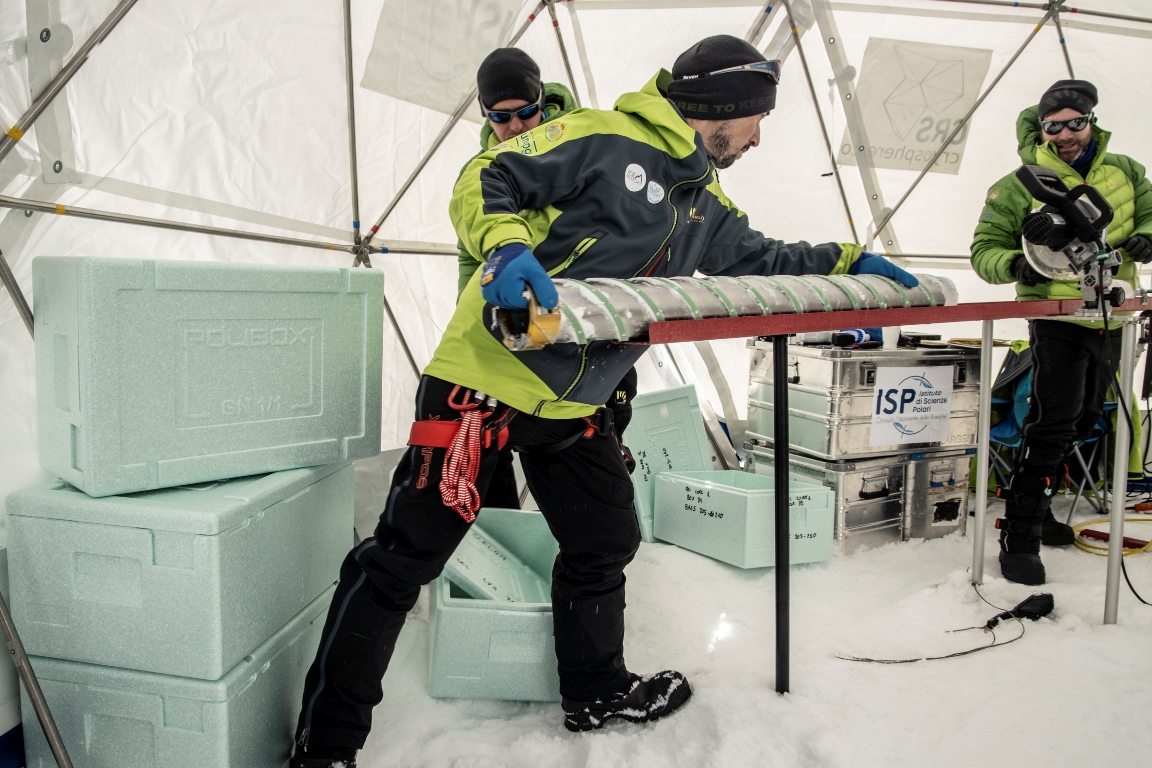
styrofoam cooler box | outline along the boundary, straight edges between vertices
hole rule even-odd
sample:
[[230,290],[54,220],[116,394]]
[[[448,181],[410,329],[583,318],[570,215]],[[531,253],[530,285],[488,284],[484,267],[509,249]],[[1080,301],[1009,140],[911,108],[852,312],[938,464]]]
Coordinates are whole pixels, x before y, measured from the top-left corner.
[[[775,482],[773,478],[734,470],[717,471],[661,473],[656,480],[655,534],[659,539],[742,568],[775,566]],[[792,477],[789,488],[790,528],[790,563],[795,564],[826,561],[832,558],[835,515],[832,492],[823,486]]]
[[659,472],[674,471],[703,471],[712,469],[711,452],[694,386],[688,385],[635,396],[633,400],[631,420],[623,438],[637,463],[632,478],[635,490],[635,504],[643,541],[651,543],[655,541],[653,522],[655,479]]
[[[208,681],[33,656],[31,661],[73,764],[78,768],[284,768],[289,759],[306,673],[315,655],[334,588],[327,589],[218,680]],[[28,768],[55,768],[55,762],[26,696],[24,702]]]
[[92,496],[113,495],[365,457],[380,452],[383,276],[378,270],[121,259],[42,257],[33,260],[39,448],[41,465]]
[[[14,664],[4,660],[0,665],[0,768],[18,768],[24,765],[24,749],[20,710],[20,685]],[[8,576],[8,563],[5,526],[0,525],[0,592],[9,605],[11,600]]]
[[211,680],[218,679],[338,579],[340,565],[353,540],[353,465],[342,463],[173,489],[94,499],[60,481],[8,496],[9,557],[12,564],[12,611],[29,654]]
[[468,536],[445,567],[445,573],[431,584],[429,695],[440,698],[496,699],[528,701],[560,701],[551,599],[551,571],[559,548],[542,515],[535,511],[486,508],[481,511]]

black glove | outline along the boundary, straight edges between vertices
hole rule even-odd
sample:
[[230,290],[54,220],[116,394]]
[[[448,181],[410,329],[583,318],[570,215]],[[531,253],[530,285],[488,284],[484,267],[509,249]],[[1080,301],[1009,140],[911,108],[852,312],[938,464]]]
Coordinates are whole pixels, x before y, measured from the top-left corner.
[[1145,264],[1152,262],[1152,239],[1145,235],[1134,235],[1120,242],[1117,247],[1124,250],[1134,261]]
[[1035,286],[1042,283],[1050,282],[1052,279],[1041,274],[1033,268],[1024,255],[1018,255],[1013,261],[1010,270],[1018,282],[1026,286]]

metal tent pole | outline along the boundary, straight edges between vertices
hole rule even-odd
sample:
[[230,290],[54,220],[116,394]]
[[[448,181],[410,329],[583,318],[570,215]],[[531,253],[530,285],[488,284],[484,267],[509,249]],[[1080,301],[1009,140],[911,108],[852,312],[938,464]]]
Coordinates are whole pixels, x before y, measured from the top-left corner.
[[968,122],[976,111],[1043,27],[1056,13],[1065,0],[1055,0],[1054,4],[1047,11],[1045,15],[975,103],[955,125],[917,177],[893,208],[889,210],[876,228],[878,232],[890,223],[896,213],[943,153]]
[[62,69],[49,83],[42,93],[38,95],[29,108],[6,133],[0,136],[0,162],[4,159],[22,138],[36,120],[79,70],[93,49],[105,39],[138,0],[122,0],[99,27],[91,35]]
[[[160,219],[67,206],[22,198],[0,195],[0,208],[7,208],[45,213],[117,223],[130,224],[170,230],[222,236],[232,238],[328,250],[353,251],[353,246],[346,244],[337,244],[208,226],[183,223]],[[374,247],[372,252],[382,252],[382,248]]]
[[[870,145],[862,111],[855,93],[854,78],[855,69],[849,62],[831,6],[831,0],[811,0],[813,14],[821,35],[839,94],[862,183],[865,190],[870,211],[875,222],[886,211],[881,185],[869,152]],[[866,235],[866,239],[878,237],[886,251],[899,254],[901,249],[892,226],[877,227],[873,235]]]
[[[343,0],[346,89],[351,194],[352,202],[352,231],[354,244],[359,245],[361,240],[358,189],[358,172],[353,71],[351,0]],[[371,266],[365,254],[357,253],[354,266],[364,263]]]
[[768,29],[771,18],[771,13],[779,0],[768,0],[757,14],[750,27],[743,38],[754,46],[758,46],[761,40]]
[[562,36],[555,8],[555,4],[556,0],[547,0],[546,4],[548,12],[550,16],[558,45],[574,99],[578,108],[582,106],[577,89],[576,83],[565,43]]
[[[1132,436],[1128,420],[1122,412],[1116,415],[1117,428],[1115,432],[1114,452],[1113,485],[1111,504],[1104,624],[1117,624],[1119,585],[1122,574],[1123,536],[1129,448]],[[1120,408],[1125,408],[1132,391],[1138,318],[1125,318],[1123,322],[1120,362],[1120,376],[1116,391],[1126,394],[1117,397]]]
[[786,10],[795,46],[800,58],[812,100],[820,125],[839,192],[848,222],[852,232],[854,243],[860,242],[846,195],[835,154],[811,76],[810,70],[800,40],[799,31],[794,18],[789,0],[784,0],[784,6]]
[[[945,2],[997,6],[1008,8],[1021,8],[1041,10],[1048,10],[1050,3],[1013,2],[1013,0],[937,0],[937,2]],[[1068,12],[1080,15],[1091,16],[1146,23],[1152,23],[1152,18],[1081,8],[1069,8]]]
[[1075,79],[1075,75],[1069,52],[1063,27],[1060,18],[1060,14],[1058,11],[1053,18],[1058,35],[1059,41],[1069,74],[1070,79]]
[[993,332],[994,320],[983,320],[982,325],[978,419],[975,503],[975,515],[972,564],[971,571],[973,585],[983,585],[984,556],[985,552],[987,499],[989,479],[991,400],[993,377],[992,353],[993,347]]
[[30,334],[34,337],[34,320],[32,312],[28,304],[2,251],[0,251],[0,280],[8,291]]
[[775,502],[774,511],[775,583],[775,602],[776,691],[781,694],[789,692],[790,631],[790,521],[788,500],[789,492],[789,392],[787,376],[788,364],[788,335],[772,336],[773,354],[773,411],[774,429],[773,433]]
[[[460,103],[435,139],[430,147],[369,231],[361,243],[365,245],[371,242],[384,222],[393,211],[411,186],[450,133],[453,127],[457,124],[478,94],[478,89],[474,86]],[[515,45],[546,4],[545,0],[540,0],[532,12],[508,42],[509,47]]]
[[569,13],[576,46],[577,56],[580,61],[585,77],[585,83],[589,101],[592,108],[600,109],[595,83],[588,56],[576,7],[575,0],[568,0],[566,7]]
[[24,685],[42,728],[47,741],[59,768],[72,768],[72,763],[38,682],[13,621],[7,602],[0,595],[0,626],[11,657],[20,678]]

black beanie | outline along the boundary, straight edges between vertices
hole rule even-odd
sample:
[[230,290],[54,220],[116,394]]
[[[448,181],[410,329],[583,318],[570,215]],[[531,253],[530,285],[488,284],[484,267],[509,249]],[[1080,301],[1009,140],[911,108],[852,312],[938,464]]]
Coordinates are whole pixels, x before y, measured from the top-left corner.
[[508,99],[520,99],[530,103],[536,103],[540,96],[541,85],[540,70],[537,64],[529,55],[517,48],[497,48],[485,58],[477,71],[477,81],[479,100],[484,107],[490,108],[495,104]]
[[684,117],[708,120],[725,120],[761,114],[770,111],[775,105],[776,84],[770,76],[762,72],[744,71],[686,80],[680,79],[687,75],[699,75],[733,66],[766,61],[765,57],[750,43],[730,35],[717,35],[702,40],[676,58],[672,71],[673,80],[668,87],[668,98],[674,102]]
[[1063,108],[1071,108],[1083,115],[1089,114],[1098,103],[1098,95],[1096,87],[1090,82],[1082,80],[1060,80],[1053,84],[1044,94],[1041,98],[1038,107],[1039,118],[1043,120],[1048,115]]

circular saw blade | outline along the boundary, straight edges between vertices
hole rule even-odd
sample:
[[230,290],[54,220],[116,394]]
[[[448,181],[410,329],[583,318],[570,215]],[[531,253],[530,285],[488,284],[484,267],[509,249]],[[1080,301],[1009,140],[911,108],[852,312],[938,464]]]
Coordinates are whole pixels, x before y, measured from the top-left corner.
[[1077,280],[1077,275],[1073,270],[1066,255],[1061,251],[1055,251],[1045,246],[1034,244],[1024,239],[1024,253],[1029,263],[1037,272],[1053,280]]

